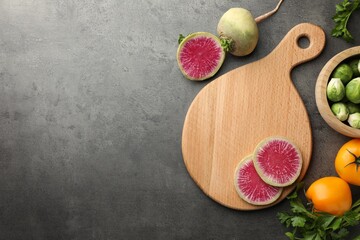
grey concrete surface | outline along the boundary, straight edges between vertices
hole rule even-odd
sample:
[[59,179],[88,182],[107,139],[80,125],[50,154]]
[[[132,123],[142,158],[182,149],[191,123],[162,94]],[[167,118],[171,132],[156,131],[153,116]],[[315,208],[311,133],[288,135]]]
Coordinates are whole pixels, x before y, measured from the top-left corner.
[[[187,108],[197,93],[211,80],[199,83],[187,81],[181,74],[176,63],[177,38],[179,33],[185,34],[197,31],[215,32],[218,20],[227,9],[240,6],[249,9],[255,17],[273,8],[277,0],[256,1],[244,0],[234,1],[116,0],[39,0],[35,1],[15,0],[0,0],[0,240],[31,239],[98,240],[133,239],[284,239],[286,230],[277,220],[276,212],[290,210],[287,200],[265,210],[251,212],[235,211],[219,205],[203,194],[190,177],[183,163],[180,143],[182,127]],[[345,49],[359,44],[360,34],[357,23],[360,19],[360,11],[354,15],[349,24],[356,41],[352,44],[329,36],[333,25],[332,19],[337,1],[285,0],[278,13],[259,25],[260,37],[258,48],[249,56],[238,59],[229,55],[217,76],[267,55],[293,26],[302,22],[310,22],[321,26],[327,34],[327,44],[320,57],[293,69],[292,78],[308,109],[313,131],[313,160],[305,179],[307,184],[322,176],[335,174],[333,162],[337,150],[348,138],[335,132],[322,119],[316,107],[314,94],[315,80],[323,65],[335,54]],[[354,198],[360,198],[360,188],[353,188]],[[353,228],[351,237],[360,234],[359,228]]]

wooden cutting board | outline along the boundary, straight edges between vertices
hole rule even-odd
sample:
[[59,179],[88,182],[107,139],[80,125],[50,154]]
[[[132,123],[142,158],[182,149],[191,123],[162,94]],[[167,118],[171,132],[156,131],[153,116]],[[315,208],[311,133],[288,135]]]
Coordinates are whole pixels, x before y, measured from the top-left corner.
[[[303,178],[309,166],[312,150],[312,142],[311,127],[306,109],[300,97],[291,80],[291,71],[295,66],[310,60],[318,56],[325,45],[325,34],[320,27],[307,23],[303,23],[292,28],[275,49],[265,58],[238,68],[223,75],[214,80],[202,89],[195,98],[189,108],[184,124],[182,138],[182,148],[183,158],[187,169],[192,178],[205,194],[217,202],[230,208],[242,210],[254,210],[269,206],[254,206],[243,201],[238,195],[234,186],[234,171],[240,160],[252,153],[257,144],[264,138],[275,135],[287,137],[295,143],[301,151],[303,159],[303,166],[299,181]],[[294,189],[294,185],[285,188],[281,197],[275,204],[282,200]],[[299,45],[299,40],[302,36],[309,40],[309,46],[302,49]],[[313,76],[309,81],[315,81],[317,76]]]

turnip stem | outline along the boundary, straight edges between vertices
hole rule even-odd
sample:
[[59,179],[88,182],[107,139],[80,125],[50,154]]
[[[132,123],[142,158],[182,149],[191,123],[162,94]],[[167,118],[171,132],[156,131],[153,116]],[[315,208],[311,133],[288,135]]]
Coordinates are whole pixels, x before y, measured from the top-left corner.
[[283,1],[284,0],[280,0],[275,8],[271,11],[255,18],[255,22],[258,23],[259,23],[266,19],[275,13],[276,13],[280,6]]

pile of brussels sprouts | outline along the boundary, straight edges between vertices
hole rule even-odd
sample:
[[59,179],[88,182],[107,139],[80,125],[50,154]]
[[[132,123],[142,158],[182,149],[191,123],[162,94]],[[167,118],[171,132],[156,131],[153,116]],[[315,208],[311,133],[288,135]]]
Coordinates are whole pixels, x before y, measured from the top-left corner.
[[342,63],[337,66],[334,70],[332,74],[326,90],[328,100],[331,107],[331,110],[338,119],[343,122],[347,121],[350,126],[354,128],[360,129],[360,70],[359,59],[354,59]]

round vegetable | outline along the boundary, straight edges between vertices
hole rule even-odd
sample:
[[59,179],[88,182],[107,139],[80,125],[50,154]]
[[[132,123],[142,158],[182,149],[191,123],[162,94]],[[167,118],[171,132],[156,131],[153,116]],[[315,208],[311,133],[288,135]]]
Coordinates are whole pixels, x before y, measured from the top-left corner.
[[326,90],[327,96],[330,101],[337,102],[343,99],[345,95],[345,89],[344,85],[340,79],[341,78],[332,78],[329,82]]
[[247,202],[254,205],[266,205],[272,203],[277,200],[280,196],[282,192],[283,188],[275,187],[268,184],[263,181],[258,174],[255,169],[254,164],[252,159],[253,155],[250,155],[241,160],[236,169],[235,172],[234,184],[237,192],[242,199]]
[[270,137],[263,140],[257,145],[254,151],[254,157],[253,161],[256,170],[262,179],[267,183],[273,186],[283,187],[288,186],[294,183],[298,178],[301,172],[302,165],[303,163],[301,154],[299,150],[296,145],[289,140],[284,137],[279,137]]
[[354,114],[350,114],[348,118],[348,122],[351,127],[355,128],[360,129],[360,113],[352,113]]
[[359,64],[359,60],[357,59],[353,60],[352,60],[349,65],[350,65],[351,68],[353,72],[353,77],[357,77],[360,76],[359,67],[360,67]]
[[336,102],[338,103],[334,103],[331,107],[331,109],[334,114],[340,121],[344,121],[347,120],[348,116],[349,116],[349,112],[345,104],[340,102]]
[[338,177],[324,177],[319,179],[312,183],[306,192],[306,197],[312,202],[314,207],[314,211],[319,212],[324,212],[338,216],[342,216],[346,211],[350,210],[352,203],[352,197],[350,188],[347,182],[342,179]]
[[232,54],[236,56],[244,56],[250,54],[254,50],[256,46],[258,41],[259,35],[257,24],[270,16],[276,12],[279,8],[283,0],[280,0],[276,8],[269,12],[265,14],[260,16],[255,19],[249,11],[243,8],[232,8],[227,11],[223,15],[220,19],[217,27],[217,31],[223,43],[225,43],[227,50]]
[[353,75],[352,69],[351,68],[348,64],[344,63],[338,65],[335,69],[332,75],[333,78],[340,78],[344,85],[345,85],[352,79]]
[[360,103],[360,77],[352,79],[346,86],[345,89],[346,96],[348,100],[356,104]]
[[229,52],[236,56],[244,56],[250,54],[255,48],[257,44],[258,40],[258,29],[257,24],[254,19],[251,13],[247,10],[243,8],[231,8],[221,17],[217,27],[217,31],[221,39],[224,39],[230,41],[230,47]]
[[348,107],[349,114],[352,114],[358,112],[360,113],[360,106],[359,104],[355,104],[351,102],[347,102],[346,105],[347,109]]
[[339,150],[336,156],[335,161],[335,169],[339,176],[347,182],[354,185],[360,186],[360,168],[359,170],[360,162],[360,139],[352,139],[344,144]]
[[180,44],[179,44],[177,52],[177,59],[179,67],[184,76],[190,80],[201,81],[209,78],[215,75],[218,71],[222,65],[225,57],[225,52],[221,45],[220,39],[214,35],[210,33],[204,32],[197,32],[189,35],[184,38],[179,39]]

